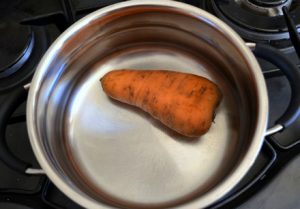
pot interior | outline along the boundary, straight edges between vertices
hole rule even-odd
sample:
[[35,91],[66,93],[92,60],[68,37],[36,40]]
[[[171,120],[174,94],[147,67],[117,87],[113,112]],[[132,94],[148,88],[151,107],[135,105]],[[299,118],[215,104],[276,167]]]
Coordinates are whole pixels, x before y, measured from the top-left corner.
[[[219,192],[225,184],[230,185],[222,190],[227,191],[236,185],[229,179],[235,173],[241,171],[241,164],[251,152],[253,156],[259,152],[251,147],[254,143],[261,144],[262,137],[256,138],[260,109],[259,90],[252,65],[234,37],[213,21],[207,19],[207,14],[187,6],[187,12],[171,5],[160,6],[148,4],[124,7],[111,11],[96,12],[73,26],[56,41],[38,68],[33,83],[33,90],[34,122],[33,126],[38,138],[31,141],[39,146],[48,165],[41,165],[49,168],[54,172],[49,177],[60,188],[57,178],[64,181],[70,189],[75,190],[86,200],[103,206],[114,205],[125,207],[145,208],[177,206],[198,200],[199,207],[212,203],[211,194],[215,192],[216,199],[225,194]],[[223,92],[223,100],[218,109],[212,126],[208,133],[196,139],[189,139],[173,132],[141,110],[109,99],[102,90],[99,80],[107,71],[126,68],[142,69],[165,69],[197,74],[208,78],[216,83]],[[249,168],[255,156],[247,162]],[[75,197],[71,196],[73,200],[77,201]],[[78,200],[81,204],[85,201]]]

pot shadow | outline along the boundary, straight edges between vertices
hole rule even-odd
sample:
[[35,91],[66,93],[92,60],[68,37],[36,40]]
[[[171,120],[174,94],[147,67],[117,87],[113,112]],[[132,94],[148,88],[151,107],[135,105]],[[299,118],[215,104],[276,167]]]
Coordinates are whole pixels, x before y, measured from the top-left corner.
[[191,144],[194,144],[198,142],[201,138],[201,136],[199,137],[191,137],[185,136],[168,127],[157,119],[152,116],[148,113],[140,108],[129,104],[118,101],[109,97],[108,97],[110,101],[113,105],[117,106],[123,109],[125,109],[133,114],[136,114],[143,118],[144,118],[149,122],[156,128],[157,128],[175,140]]

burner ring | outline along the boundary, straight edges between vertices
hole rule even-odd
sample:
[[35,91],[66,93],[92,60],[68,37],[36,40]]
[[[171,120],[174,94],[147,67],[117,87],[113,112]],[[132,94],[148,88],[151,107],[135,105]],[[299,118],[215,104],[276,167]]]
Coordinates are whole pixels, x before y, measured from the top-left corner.
[[0,68],[0,93],[8,92],[17,86],[23,85],[31,80],[36,65],[39,61],[51,42],[53,42],[57,34],[52,26],[36,26],[21,24],[23,19],[27,19],[28,15],[19,11],[14,9],[6,11],[0,9],[1,13],[0,17],[1,21],[0,26],[1,37],[0,42],[0,53],[1,57]]
[[6,17],[2,18],[1,17],[0,30],[1,37],[0,42],[1,48],[0,53],[1,57],[0,68],[0,78],[11,75],[12,73],[17,71],[24,64],[28,58],[30,54],[30,48],[32,44],[33,40],[33,32],[31,26],[22,25],[12,18]]
[[14,73],[22,67],[29,58],[32,52],[34,45],[34,36],[33,32],[32,32],[26,44],[26,47],[22,53],[14,63],[4,69],[0,71],[0,78],[3,78],[8,76]]
[[269,7],[279,6],[284,4],[289,0],[248,0],[252,3],[260,6]]
[[236,2],[245,6],[254,11],[270,17],[273,17],[283,15],[282,8],[285,7],[290,7],[293,0],[236,0]]

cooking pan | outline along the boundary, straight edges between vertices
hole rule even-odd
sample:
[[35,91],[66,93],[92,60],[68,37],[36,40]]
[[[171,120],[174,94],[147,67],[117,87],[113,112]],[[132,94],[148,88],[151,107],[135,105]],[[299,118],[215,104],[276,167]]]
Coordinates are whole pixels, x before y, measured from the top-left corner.
[[[64,32],[52,45],[38,65],[31,84],[15,90],[1,106],[1,140],[0,157],[7,165],[20,172],[31,174],[45,173],[58,188],[74,201],[86,208],[164,208],[168,207],[185,208],[202,208],[210,206],[225,197],[239,182],[250,169],[258,154],[265,137],[283,130],[291,124],[299,114],[300,94],[300,77],[298,69],[276,50],[262,45],[247,44],[228,26],[220,20],[202,10],[182,3],[171,1],[128,1],[101,9],[81,19]],[[142,111],[127,105],[109,99],[102,90],[99,80],[104,74],[112,70],[125,68],[143,69],[164,69],[196,74],[209,78],[219,86],[223,94],[223,100],[216,112],[214,122],[208,133],[196,139],[191,140],[172,131]],[[266,87],[262,72],[253,53],[258,57],[268,60],[281,69],[290,82],[292,93],[290,104],[282,117],[270,129],[266,130],[268,119],[268,99]],[[31,144],[36,157],[42,169],[36,169],[12,155],[7,148],[5,141],[5,123],[19,103],[25,100],[28,88],[29,92],[27,103],[27,126]]]

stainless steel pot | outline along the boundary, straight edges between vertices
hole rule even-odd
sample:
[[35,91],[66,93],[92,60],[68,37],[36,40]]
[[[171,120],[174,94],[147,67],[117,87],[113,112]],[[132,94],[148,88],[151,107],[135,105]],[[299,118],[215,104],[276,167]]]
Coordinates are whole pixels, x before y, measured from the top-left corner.
[[[293,95],[290,105],[286,113],[273,128],[266,131],[268,120],[268,98],[264,79],[260,68],[250,49],[240,37],[222,21],[202,10],[179,2],[165,1],[136,0],[116,4],[99,10],[85,17],[74,24],[55,41],[39,63],[30,87],[27,103],[27,125],[31,144],[35,154],[43,170],[55,185],[71,199],[86,208],[162,208],[166,207],[189,208],[201,208],[210,206],[226,196],[250,169],[258,154],[265,136],[276,132],[293,122],[299,113],[299,94]],[[141,111],[109,99],[102,90],[99,80],[107,71],[122,68],[149,69],[167,69],[192,73],[204,76],[214,81],[222,90],[224,98],[217,112],[215,122],[208,133],[198,139],[192,141],[171,131]],[[280,56],[278,52],[267,47],[250,44],[256,55],[270,60],[283,69],[291,83],[293,94],[297,91],[300,75],[295,66]],[[11,156],[5,147],[6,154],[0,154],[1,158],[16,170],[30,174],[42,172]],[[7,100],[6,117],[25,96],[25,89],[18,89],[12,97]]]

